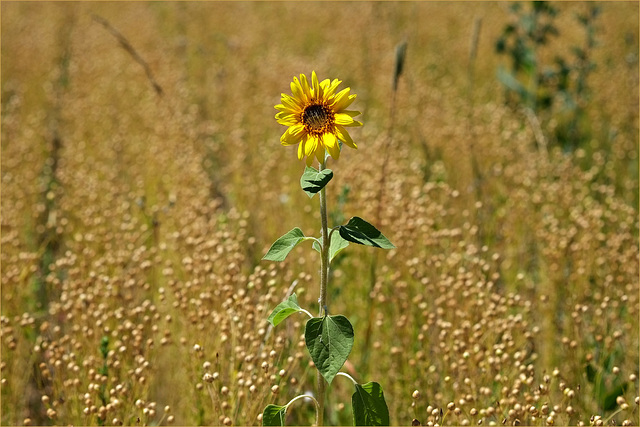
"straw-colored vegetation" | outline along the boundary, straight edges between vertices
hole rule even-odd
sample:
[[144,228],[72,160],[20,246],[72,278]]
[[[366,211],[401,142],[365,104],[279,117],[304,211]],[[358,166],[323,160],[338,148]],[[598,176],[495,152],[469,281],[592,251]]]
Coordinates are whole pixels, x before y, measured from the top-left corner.
[[[339,78],[359,96],[353,105],[366,125],[351,132],[359,150],[343,150],[327,201],[331,226],[358,214],[382,229],[398,249],[380,252],[352,245],[334,262],[328,299],[330,311],[349,317],[357,337],[345,370],[361,382],[375,380],[383,386],[393,424],[514,425],[639,424],[638,395],[639,326],[638,247],[638,4],[604,2],[596,25],[597,47],[592,51],[587,111],[590,139],[576,149],[562,151],[552,139],[555,118],[536,120],[506,105],[496,69],[507,61],[493,47],[509,17],[506,3],[279,2],[29,3],[2,2],[1,424],[224,424],[258,424],[263,407],[315,389],[315,372],[304,347],[302,314],[272,330],[265,319],[292,288],[302,304],[317,312],[318,256],[308,248],[299,248],[282,264],[260,261],[272,241],[296,225],[308,235],[318,235],[317,197],[311,200],[298,187],[303,168],[293,148],[280,146],[274,107],[294,75],[316,71],[321,78]],[[586,4],[557,4],[559,35],[540,51],[540,59],[568,54],[584,37],[573,16]],[[328,390],[326,423],[349,425],[352,384],[338,377]],[[300,401],[290,410],[289,424],[310,424],[315,419],[313,405]],[[394,99],[392,87],[396,45],[407,41],[406,60]],[[482,18],[475,56],[470,56],[476,18]]]

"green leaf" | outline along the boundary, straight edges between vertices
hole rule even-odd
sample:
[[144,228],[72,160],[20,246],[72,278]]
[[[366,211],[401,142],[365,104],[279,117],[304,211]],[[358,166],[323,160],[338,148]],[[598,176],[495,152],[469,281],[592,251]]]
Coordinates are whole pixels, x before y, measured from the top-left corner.
[[601,405],[604,410],[607,411],[613,410],[617,405],[617,397],[622,395],[626,392],[629,383],[621,383],[616,386],[611,390],[607,392],[602,393],[604,396],[601,397],[602,400]]
[[285,319],[292,314],[302,311],[300,306],[298,305],[297,298],[296,294],[294,293],[286,300],[282,302],[274,309],[270,315],[267,320],[275,327]]
[[363,245],[377,247],[385,249],[392,249],[396,247],[378,230],[375,227],[359,217],[352,217],[347,224],[339,227],[340,236],[347,241]]
[[263,426],[284,426],[285,424],[286,406],[281,406],[272,404],[268,404],[265,408],[263,412],[263,416],[262,420]]
[[594,383],[596,376],[597,371],[596,370],[591,363],[590,363],[586,365],[585,370],[587,377],[588,381],[592,383]]
[[339,233],[334,232],[331,239],[329,253],[329,257],[330,263],[337,254],[348,246],[349,242],[343,238]]
[[296,227],[276,240],[262,259],[264,260],[277,261],[283,261],[292,249],[306,238],[300,228]]
[[311,198],[317,193],[325,187],[328,182],[332,179],[333,173],[331,169],[324,169],[320,171],[312,167],[307,166],[301,178],[300,183],[302,190]]
[[[349,242],[344,239],[337,233],[332,233],[329,251],[329,262],[331,262],[336,255],[345,248],[349,245]],[[319,243],[315,240],[313,243],[313,249],[320,253],[321,251]]]
[[354,419],[354,425],[359,426],[389,426],[389,413],[388,409],[381,386],[375,382],[370,382],[363,385],[357,384],[355,386],[356,390],[352,396],[352,403]]
[[347,359],[353,346],[354,338],[354,334],[352,326],[346,317],[340,315],[335,316],[325,316],[321,318],[313,318],[308,321],[305,328],[305,341],[312,359],[316,367],[327,381],[330,384]]

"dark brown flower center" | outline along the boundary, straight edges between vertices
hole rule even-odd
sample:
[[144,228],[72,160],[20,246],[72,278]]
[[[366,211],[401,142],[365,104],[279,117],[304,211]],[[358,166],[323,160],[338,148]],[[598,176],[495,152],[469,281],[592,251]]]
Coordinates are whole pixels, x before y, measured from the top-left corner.
[[334,121],[334,115],[331,110],[323,105],[317,104],[308,105],[303,111],[302,116],[302,122],[309,133],[322,133],[329,130]]

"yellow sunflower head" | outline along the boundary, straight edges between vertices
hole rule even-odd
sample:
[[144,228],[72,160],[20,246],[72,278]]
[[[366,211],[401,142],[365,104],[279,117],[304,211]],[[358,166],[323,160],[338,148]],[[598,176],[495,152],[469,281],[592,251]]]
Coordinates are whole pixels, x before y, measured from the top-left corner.
[[281,138],[281,143],[286,146],[298,144],[298,157],[301,161],[306,156],[306,164],[310,167],[315,156],[321,164],[325,158],[325,148],[334,159],[339,159],[341,142],[355,149],[358,148],[347,131],[346,127],[361,126],[362,123],[352,119],[361,112],[346,109],[357,96],[350,94],[350,88],[346,88],[337,93],[335,92],[341,81],[335,78],[332,82],[328,79],[319,82],[315,72],[313,70],[310,85],[305,75],[301,73],[299,79],[294,76],[291,85],[292,96],[282,93],[281,98],[281,103],[274,107],[280,112],[275,115],[277,122],[288,127]]

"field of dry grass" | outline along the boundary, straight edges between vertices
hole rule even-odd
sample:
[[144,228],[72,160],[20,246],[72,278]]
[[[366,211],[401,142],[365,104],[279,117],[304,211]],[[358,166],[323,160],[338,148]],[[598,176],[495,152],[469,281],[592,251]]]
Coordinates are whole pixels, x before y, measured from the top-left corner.
[[[259,425],[263,407],[315,389],[315,372],[304,345],[302,316],[270,330],[266,318],[293,285],[301,304],[317,313],[318,254],[301,244],[282,264],[260,261],[272,241],[297,225],[308,235],[319,235],[318,197],[310,200],[297,184],[304,168],[291,147],[281,147],[274,108],[294,75],[316,71],[320,78],[339,78],[358,95],[354,104],[365,125],[351,132],[359,150],[346,149],[331,167],[336,175],[328,187],[330,226],[356,215],[371,220],[398,248],[378,253],[351,244],[334,263],[329,294],[331,312],[347,315],[355,329],[355,344],[345,369],[360,382],[375,380],[383,386],[393,425],[410,425],[414,418],[424,425],[566,425],[639,424],[638,53],[638,3],[602,2],[589,82],[591,97],[586,107],[592,139],[575,151],[540,145],[539,135],[549,135],[554,120],[539,126],[505,104],[495,69],[507,59],[496,54],[493,46],[509,17],[507,3],[273,2],[2,3],[1,252],[1,424],[6,425],[207,425]],[[560,36],[540,53],[542,58],[565,54],[584,37],[572,14],[586,8],[584,3],[558,4]],[[337,378],[328,391],[327,424],[350,425],[351,383]],[[395,47],[406,40],[408,53],[391,112]],[[286,420],[290,425],[313,424],[314,407],[299,402]],[[474,22],[481,17],[476,56],[470,59]]]

